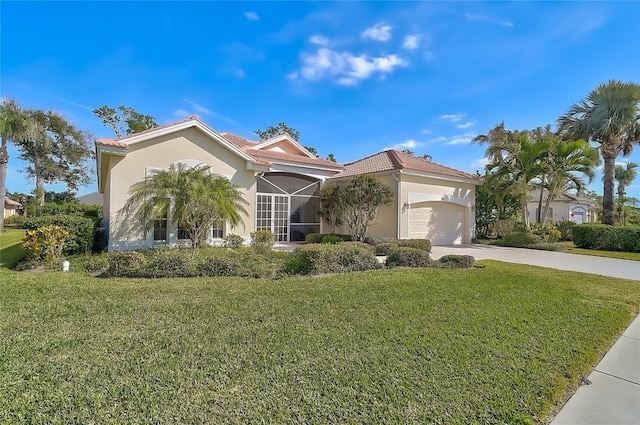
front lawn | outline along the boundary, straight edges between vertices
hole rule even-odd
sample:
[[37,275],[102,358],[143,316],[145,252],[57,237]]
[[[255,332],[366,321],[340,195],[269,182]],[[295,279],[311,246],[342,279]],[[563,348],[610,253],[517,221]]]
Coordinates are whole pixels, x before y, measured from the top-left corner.
[[26,230],[9,228],[5,227],[4,232],[0,233],[0,267],[6,267],[11,268],[21,259],[27,254],[21,247],[21,242]]
[[576,248],[572,240],[567,242],[561,242],[565,248],[565,252],[577,254],[597,256],[612,258],[632,260],[636,261],[640,261],[640,253],[627,252],[617,251],[608,251],[589,249],[580,248]]
[[289,278],[276,281],[234,278],[148,279],[98,279],[82,273],[19,273],[0,269],[0,423],[448,423],[542,423],[586,375],[640,309],[640,286],[637,282],[483,260],[481,269],[399,269],[314,277]]

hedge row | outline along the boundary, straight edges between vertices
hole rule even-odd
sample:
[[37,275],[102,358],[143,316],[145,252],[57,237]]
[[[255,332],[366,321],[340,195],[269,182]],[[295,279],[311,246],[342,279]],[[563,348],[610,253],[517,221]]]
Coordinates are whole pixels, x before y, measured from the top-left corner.
[[611,251],[640,252],[640,226],[612,226],[600,224],[584,224],[575,226],[571,229],[575,246],[581,248]]
[[32,218],[27,219],[22,223],[22,227],[28,230],[35,230],[42,227],[54,225],[60,227],[69,233],[69,237],[65,243],[63,252],[66,254],[77,254],[90,252],[93,246],[96,232],[96,221],[87,217],[71,215],[51,215]]

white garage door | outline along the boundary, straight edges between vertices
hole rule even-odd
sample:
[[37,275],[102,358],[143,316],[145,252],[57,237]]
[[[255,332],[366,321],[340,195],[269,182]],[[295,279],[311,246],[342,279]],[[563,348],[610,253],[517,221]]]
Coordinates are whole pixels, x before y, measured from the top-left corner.
[[465,214],[465,207],[456,204],[445,202],[424,202],[411,205],[409,213],[409,238],[415,238],[420,239],[425,238],[430,240],[433,245],[438,245],[459,244],[463,243],[463,239],[465,224],[464,216]]

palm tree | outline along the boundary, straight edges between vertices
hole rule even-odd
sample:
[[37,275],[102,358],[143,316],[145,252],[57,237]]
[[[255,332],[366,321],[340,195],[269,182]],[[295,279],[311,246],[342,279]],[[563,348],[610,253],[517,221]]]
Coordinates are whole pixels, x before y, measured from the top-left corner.
[[633,162],[628,162],[625,167],[621,165],[617,165],[615,168],[615,173],[614,177],[618,184],[618,188],[617,192],[618,196],[618,213],[621,220],[624,225],[624,205],[626,190],[625,192],[626,187],[636,178],[637,174],[636,168],[638,167],[638,164]]
[[[7,167],[9,159],[7,144],[23,137],[26,130],[26,122],[24,113],[18,104],[13,99],[4,99],[0,104],[0,201],[4,207],[6,192],[6,181]],[[0,232],[3,232],[4,220],[4,215],[0,213]]]
[[604,161],[603,223],[613,225],[615,161],[619,154],[628,155],[632,150],[634,144],[640,142],[640,84],[611,80],[596,87],[586,98],[573,105],[568,112],[558,118],[559,129],[567,138],[582,139],[599,143],[600,153]]
[[497,140],[488,147],[486,151],[487,157],[494,160],[485,167],[487,171],[496,175],[496,178],[507,183],[506,189],[520,199],[522,212],[522,222],[525,227],[529,226],[527,210],[528,195],[532,182],[545,172],[547,167],[543,157],[548,154],[549,144],[544,140],[532,141],[527,132],[507,132],[507,137]]
[[227,222],[232,226],[242,223],[242,215],[247,215],[246,207],[247,203],[238,187],[234,185],[226,178],[212,174],[209,166],[190,167],[182,163],[170,165],[169,169],[154,171],[143,180],[134,184],[130,189],[128,198],[123,208],[124,213],[131,214],[147,231],[151,229],[155,220],[163,220],[169,211],[170,220],[184,229],[189,236],[194,250],[200,243],[209,229]]
[[565,142],[554,136],[547,139],[548,146],[550,147],[548,156],[549,166],[545,174],[543,189],[547,190],[548,196],[540,220],[541,225],[545,224],[550,204],[557,196],[569,189],[574,189],[579,192],[585,189],[585,183],[579,174],[587,176],[590,183],[594,177],[594,168],[597,164],[599,159],[597,150],[589,146],[587,142],[581,140],[569,142]]

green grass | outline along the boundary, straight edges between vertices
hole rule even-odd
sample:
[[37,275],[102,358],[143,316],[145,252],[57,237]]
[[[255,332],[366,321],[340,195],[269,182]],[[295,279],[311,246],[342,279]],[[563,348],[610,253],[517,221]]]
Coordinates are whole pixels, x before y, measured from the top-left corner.
[[25,233],[24,229],[14,229],[5,227],[4,232],[0,233],[0,267],[6,267],[11,268],[21,259],[27,254],[21,247],[21,240]]
[[565,252],[577,254],[597,256],[612,258],[640,261],[640,253],[636,253],[615,251],[607,251],[587,249],[579,248],[575,247],[573,241],[563,242],[562,243],[565,248]]
[[542,423],[596,363],[640,308],[640,284],[635,282],[483,260],[483,268],[447,270],[435,269],[401,269],[268,281],[236,278],[188,279],[99,279],[80,273],[20,273],[0,269],[0,423],[445,423],[449,424]]

